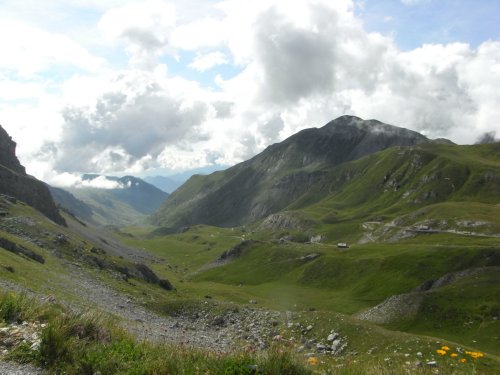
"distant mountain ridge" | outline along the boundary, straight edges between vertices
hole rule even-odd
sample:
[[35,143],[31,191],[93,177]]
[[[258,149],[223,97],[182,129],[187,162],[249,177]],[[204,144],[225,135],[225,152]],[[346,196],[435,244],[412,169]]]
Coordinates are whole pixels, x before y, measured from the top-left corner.
[[[83,183],[87,182],[89,186],[65,188],[67,189],[52,188],[52,193],[56,201],[60,206],[84,220],[103,225],[128,225],[142,220],[159,208],[168,195],[164,192],[139,178],[131,176],[120,177],[110,176],[103,176],[96,174],[86,174],[82,176]],[[105,183],[111,183],[105,188],[97,184],[92,188],[92,181],[99,179]]]
[[231,226],[245,224],[265,217],[283,209],[304,194],[325,173],[323,169],[339,165],[394,146],[411,146],[431,142],[428,138],[414,131],[385,124],[376,120],[365,120],[352,116],[342,116],[330,122],[321,128],[312,128],[303,130],[281,142],[270,146],[261,153],[249,160],[223,171],[213,173],[208,176],[194,176],[170,196],[152,218],[153,223],[161,226],[175,227],[202,223],[223,226]]
[[[119,186],[118,188],[100,190],[108,190],[108,192],[119,200],[128,204],[136,210],[144,214],[150,214],[154,212],[168,196],[168,194],[149,183],[139,178],[131,176],[118,177],[112,176],[104,176],[107,180],[117,182]],[[82,176],[82,180],[92,180],[101,176],[99,175],[86,174]]]
[[230,166],[225,165],[217,164],[186,170],[182,172],[165,176],[164,175],[149,176],[142,178],[147,182],[170,194],[187,181],[191,176],[200,174],[201,175],[207,175],[214,172],[226,169]]
[[14,197],[26,203],[41,212],[50,219],[56,223],[62,225],[66,224],[64,219],[60,214],[54,202],[48,189],[44,183],[31,176],[27,175],[24,168],[19,161],[16,155],[16,144],[4,129],[0,125],[0,193],[6,194]]

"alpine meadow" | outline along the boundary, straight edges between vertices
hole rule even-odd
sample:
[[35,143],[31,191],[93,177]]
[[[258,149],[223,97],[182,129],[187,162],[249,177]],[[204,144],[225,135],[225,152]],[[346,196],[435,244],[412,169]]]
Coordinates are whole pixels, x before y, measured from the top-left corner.
[[474,2],[444,0],[344,1],[133,0],[16,2],[9,0],[0,3],[0,39],[4,57],[0,66],[0,374],[164,375],[439,374],[500,374],[500,41],[497,1]]

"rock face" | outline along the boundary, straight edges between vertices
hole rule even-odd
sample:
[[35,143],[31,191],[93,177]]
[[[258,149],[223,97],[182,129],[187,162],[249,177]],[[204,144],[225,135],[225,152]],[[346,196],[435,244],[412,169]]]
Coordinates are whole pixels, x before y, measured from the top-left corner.
[[47,187],[44,183],[26,174],[25,169],[20,163],[15,154],[16,144],[3,128],[0,125],[0,193],[9,195],[18,199],[37,209],[50,219],[61,225],[65,225],[65,221],[59,213],[57,208]]
[[206,224],[222,226],[236,226],[262,219],[285,208],[305,193],[325,174],[324,168],[335,166],[393,146],[411,146],[430,141],[426,137],[413,131],[385,124],[375,120],[366,121],[352,116],[342,116],[320,128],[312,128],[303,130],[280,143],[272,145],[253,158],[224,171],[216,172],[207,176],[194,176],[172,194],[153,217],[153,222],[158,225],[168,227],[177,227],[198,224]]
[[12,170],[13,171],[21,174],[25,174],[25,169],[20,163],[16,156],[16,144],[4,129],[0,125],[0,165]]

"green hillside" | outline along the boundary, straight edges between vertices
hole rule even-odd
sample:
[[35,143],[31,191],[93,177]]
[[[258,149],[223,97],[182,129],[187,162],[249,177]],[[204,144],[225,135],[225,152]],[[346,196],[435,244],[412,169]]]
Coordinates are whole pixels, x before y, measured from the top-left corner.
[[321,168],[329,168],[393,146],[409,146],[427,142],[429,140],[418,133],[372,120],[365,121],[353,116],[343,116],[319,128],[306,129],[277,144],[272,145],[253,158],[224,171],[216,172],[208,176],[194,176],[172,194],[152,218],[152,222],[157,225],[176,228],[187,225],[200,224],[231,226],[246,224],[265,217],[286,207],[316,185],[325,173]]

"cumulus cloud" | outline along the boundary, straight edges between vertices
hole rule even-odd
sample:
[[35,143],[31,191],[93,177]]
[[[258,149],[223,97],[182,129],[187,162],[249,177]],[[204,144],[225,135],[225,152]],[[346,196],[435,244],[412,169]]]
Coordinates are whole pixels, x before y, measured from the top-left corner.
[[71,172],[112,171],[125,170],[142,161],[146,162],[152,157],[157,157],[165,147],[187,139],[196,141],[202,138],[202,134],[196,130],[207,114],[207,105],[201,102],[184,100],[168,88],[164,87],[149,74],[128,72],[127,74],[119,75],[103,91],[90,106],[64,108],[63,113],[64,124],[62,128],[62,138],[55,152],[55,168],[60,171]]
[[[300,2],[306,9],[299,13],[297,9],[280,7],[280,2],[269,3],[254,15],[251,42],[245,45],[252,51],[242,52],[240,47],[230,49],[236,56],[251,56],[242,74],[232,79],[218,82],[223,89],[249,104],[238,119],[254,130],[254,139],[263,136],[258,125],[263,111],[269,116],[281,116],[285,125],[273,135],[281,138],[305,127],[319,125],[337,116],[347,113],[380,120],[420,131],[431,137],[448,137],[460,143],[471,143],[478,132],[488,131],[497,126],[500,115],[494,103],[499,93],[494,90],[499,76],[497,65],[500,48],[497,42],[484,42],[477,50],[462,42],[443,45],[426,45],[412,51],[405,52],[399,51],[391,38],[375,33],[366,32],[348,4],[332,6],[331,2],[306,2]],[[228,14],[228,18],[241,16],[236,12]]]

